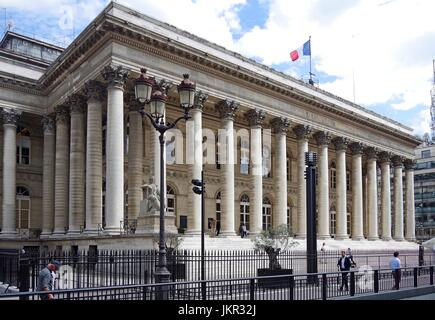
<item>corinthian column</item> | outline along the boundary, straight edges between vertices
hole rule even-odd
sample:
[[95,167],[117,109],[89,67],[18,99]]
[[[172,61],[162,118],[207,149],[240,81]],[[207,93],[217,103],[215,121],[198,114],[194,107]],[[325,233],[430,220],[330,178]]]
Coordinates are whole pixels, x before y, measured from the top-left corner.
[[135,99],[134,95],[129,95],[128,103],[129,105],[129,136],[128,159],[128,219],[136,219],[139,215],[140,207],[140,203],[142,199],[143,169],[143,159],[144,155],[143,148],[143,136],[142,115],[140,114],[141,106]]
[[394,167],[394,207],[395,211],[394,216],[395,221],[394,236],[395,241],[404,241],[403,212],[403,192],[402,171],[402,167],[403,161],[402,157],[398,156],[393,156],[392,159]]
[[17,236],[16,211],[16,133],[16,129],[18,120],[22,112],[12,109],[8,109],[4,108],[2,113],[3,117],[3,136],[4,140],[3,145],[3,183],[2,206],[2,230],[0,236],[3,238]]
[[43,180],[42,219],[42,229],[41,238],[47,237],[52,234],[54,226],[54,186],[55,164],[55,124],[54,115],[44,115],[42,121],[44,132],[43,162]]
[[[194,105],[190,113],[193,119],[193,157],[194,157],[192,166],[190,166],[192,179],[201,180],[201,174],[203,162],[202,133],[202,116],[203,106],[208,97],[208,95],[199,90],[195,95]],[[199,235],[201,231],[201,196],[193,192],[189,192],[189,203],[191,204],[192,218],[190,221],[190,225],[186,234],[195,235]]]
[[119,233],[120,229],[120,223],[124,218],[124,126],[123,105],[124,83],[129,73],[120,66],[116,67],[110,66],[106,66],[103,71],[103,77],[108,83],[107,94],[108,98],[107,103],[107,126],[106,149],[106,226],[105,230],[110,233]]
[[67,101],[70,107],[71,117],[71,123],[70,128],[71,132],[70,141],[70,164],[69,197],[69,224],[68,235],[76,235],[80,233],[80,226],[84,225],[85,217],[85,148],[85,119],[86,101],[83,96],[74,95]]
[[318,205],[319,210],[318,213],[318,239],[330,239],[330,230],[329,207],[329,188],[328,147],[331,141],[331,135],[327,132],[320,131],[316,133],[315,132],[314,137],[318,145],[318,160],[319,175],[318,188],[318,194],[319,198]]
[[352,240],[364,240],[363,227],[363,200],[362,177],[362,163],[363,143],[352,143],[350,146],[353,155],[352,156],[352,220]]
[[220,152],[222,167],[222,178],[223,186],[221,196],[222,211],[221,216],[221,234],[225,236],[235,235],[235,214],[234,207],[235,203],[234,196],[235,191],[234,172],[234,166],[235,162],[234,155],[234,132],[233,125],[235,114],[239,108],[239,103],[227,100],[221,100],[216,106],[217,111],[220,112],[222,129],[219,135],[220,146]]
[[290,125],[290,120],[286,118],[274,118],[271,122],[271,124],[275,134],[276,147],[275,158],[275,172],[274,187],[276,200],[273,213],[274,217],[273,222],[274,226],[287,225],[288,190],[287,187],[287,147],[286,145],[287,135]]
[[262,125],[266,115],[264,111],[256,109],[252,109],[245,113],[245,115],[249,122],[251,130],[250,156],[251,172],[251,187],[250,204],[251,208],[250,215],[250,235],[256,235],[262,232],[262,213],[263,191],[262,178],[263,174],[262,169],[262,144],[261,135]]
[[68,213],[69,185],[69,128],[68,124],[69,120],[69,110],[67,106],[63,105],[56,108],[56,152],[55,175],[55,202],[54,227],[53,236],[57,236],[64,235],[66,230]]
[[349,237],[347,230],[347,199],[346,176],[346,152],[348,144],[348,140],[342,137],[338,137],[332,140],[336,148],[337,166],[337,181],[336,196],[337,200],[336,217],[336,232],[335,239],[339,240],[348,239]]
[[297,125],[293,130],[297,138],[298,142],[298,157],[297,155],[298,170],[298,219],[297,217],[298,225],[296,234],[298,238],[303,239],[306,237],[306,187],[305,172],[306,168],[305,161],[305,153],[308,152],[308,142],[309,136],[311,132],[311,127],[304,125]]
[[381,152],[379,156],[381,163],[382,188],[382,240],[387,241],[392,240],[391,233],[391,197],[390,174],[390,164],[391,154],[388,152]]
[[406,159],[404,163],[406,171],[406,240],[411,241],[415,241],[415,211],[414,190],[414,173],[415,161],[410,159]]
[[98,226],[102,227],[102,162],[103,158],[102,151],[102,102],[104,98],[104,89],[102,85],[96,81],[91,81],[85,84],[85,89],[87,97],[87,137],[86,160],[86,227],[85,232],[88,234],[98,234]]
[[369,223],[368,230],[368,240],[376,240],[379,238],[378,233],[378,202],[377,198],[378,194],[377,189],[377,169],[376,164],[378,151],[374,148],[369,148],[366,150],[367,156],[367,166],[368,170],[367,174],[368,178],[368,219]]

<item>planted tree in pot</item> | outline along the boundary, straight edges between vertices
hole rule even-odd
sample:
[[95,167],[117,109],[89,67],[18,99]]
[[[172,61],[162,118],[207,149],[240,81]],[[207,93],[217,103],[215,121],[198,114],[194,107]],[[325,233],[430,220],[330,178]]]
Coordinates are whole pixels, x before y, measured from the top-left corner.
[[[264,251],[268,255],[269,261],[269,268],[258,269],[257,274],[259,277],[264,276],[286,275],[294,273],[292,269],[282,269],[278,259],[280,253],[291,247],[298,245],[298,243],[292,239],[292,234],[287,225],[284,224],[279,226],[270,228],[264,231],[254,239],[254,250]],[[258,283],[259,286],[268,287],[275,287],[282,281],[279,279],[260,279]]]

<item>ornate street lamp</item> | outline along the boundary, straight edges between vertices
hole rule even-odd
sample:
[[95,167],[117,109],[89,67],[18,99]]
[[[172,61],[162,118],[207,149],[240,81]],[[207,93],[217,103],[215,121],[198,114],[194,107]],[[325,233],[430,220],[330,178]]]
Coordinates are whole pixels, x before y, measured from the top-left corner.
[[[155,283],[166,283],[170,282],[170,274],[167,268],[167,264],[165,244],[165,211],[164,196],[166,192],[164,189],[165,182],[164,171],[164,151],[165,139],[164,135],[166,131],[175,127],[179,121],[190,119],[189,110],[193,107],[196,85],[189,80],[189,74],[183,74],[184,79],[178,86],[178,90],[180,98],[180,105],[183,109],[184,115],[176,119],[173,123],[165,122],[165,110],[167,98],[165,91],[157,85],[155,79],[150,77],[146,76],[146,69],[141,69],[141,76],[135,82],[135,99],[144,106],[149,103],[150,108],[150,112],[143,112],[150,120],[155,129],[160,133],[159,139],[160,145],[160,218],[159,241],[159,257],[158,268],[155,274]],[[163,300],[167,299],[168,289],[160,286],[157,290],[157,299]]]

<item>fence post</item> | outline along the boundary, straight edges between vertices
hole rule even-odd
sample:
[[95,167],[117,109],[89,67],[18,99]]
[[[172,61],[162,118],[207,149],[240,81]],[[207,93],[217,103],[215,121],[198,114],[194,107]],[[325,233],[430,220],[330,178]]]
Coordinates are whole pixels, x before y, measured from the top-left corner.
[[326,274],[322,274],[322,300],[327,300],[327,276]]
[[255,279],[250,279],[250,300],[253,301],[255,300]]
[[[28,256],[27,255],[23,257],[20,257],[19,262],[19,277],[18,281],[19,285],[19,292],[29,292],[30,286],[30,260]],[[25,296],[21,297],[20,296],[20,300],[28,300],[29,298]]]
[[294,300],[294,289],[295,285],[294,276],[292,275],[290,275],[289,288],[290,292],[289,290],[290,297],[289,295],[289,300],[292,301]]
[[355,295],[355,273],[353,270],[350,274],[350,295],[353,296]]
[[434,283],[434,268],[432,265],[430,268],[430,285],[433,285]]
[[418,268],[414,268],[413,270],[414,282],[414,287],[417,287],[418,285]]
[[374,292],[377,293],[379,292],[379,270],[374,270]]

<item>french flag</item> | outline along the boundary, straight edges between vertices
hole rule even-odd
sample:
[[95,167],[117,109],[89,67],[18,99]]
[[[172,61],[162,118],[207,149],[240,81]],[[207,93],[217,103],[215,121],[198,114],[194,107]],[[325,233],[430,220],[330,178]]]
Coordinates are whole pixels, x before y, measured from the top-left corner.
[[304,45],[295,50],[290,53],[290,57],[292,61],[295,61],[299,59],[301,55],[307,56],[311,56],[311,40],[308,40]]

